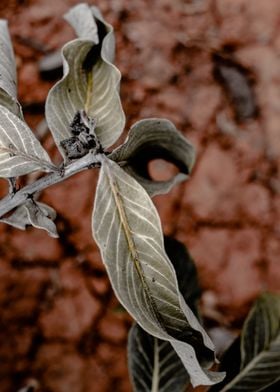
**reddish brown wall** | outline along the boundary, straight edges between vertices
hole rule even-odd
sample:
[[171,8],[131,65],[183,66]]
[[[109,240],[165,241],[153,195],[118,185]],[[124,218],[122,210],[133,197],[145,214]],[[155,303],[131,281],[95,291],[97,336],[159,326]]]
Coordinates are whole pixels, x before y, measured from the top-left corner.
[[[157,197],[156,201],[166,233],[174,235],[188,246],[197,264],[203,290],[202,309],[210,324],[220,323],[231,328],[239,327],[253,299],[263,290],[279,290],[280,218],[279,176],[280,162],[280,2],[273,0],[207,0],[203,1],[163,0],[96,0],[97,4],[115,27],[117,36],[117,63],[123,74],[122,97],[128,125],[143,117],[167,117],[192,140],[197,150],[197,164],[190,180],[172,191],[170,195]],[[113,295],[97,250],[91,237],[90,220],[97,172],[92,171],[79,175],[45,192],[42,198],[57,209],[60,240],[50,239],[45,233],[31,229],[23,233],[0,224],[0,324],[1,392],[15,391],[29,378],[37,378],[44,392],[130,391],[127,374],[125,345],[130,319],[119,307]],[[34,129],[42,117],[42,105],[51,84],[40,80],[37,63],[44,50],[53,50],[74,36],[60,16],[77,1],[31,0],[18,2],[1,1],[0,14],[9,20],[16,51],[19,76],[19,98],[26,108],[26,119]],[[213,53],[220,52],[227,45],[234,49],[231,57],[249,71],[258,107],[258,116],[247,121],[235,122],[234,109],[220,84],[213,76]],[[49,136],[45,142],[54,159],[59,157]],[[152,169],[160,176],[162,167],[160,163]]]

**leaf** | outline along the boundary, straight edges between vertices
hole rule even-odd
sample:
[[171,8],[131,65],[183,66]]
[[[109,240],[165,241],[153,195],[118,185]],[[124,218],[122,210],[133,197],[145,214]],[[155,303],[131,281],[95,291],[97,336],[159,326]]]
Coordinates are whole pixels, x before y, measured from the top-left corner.
[[[166,193],[176,184],[186,179],[194,164],[195,157],[194,148],[183,136],[169,120],[152,118],[139,121],[130,129],[126,142],[111,153],[109,157],[120,164],[124,170],[135,178],[146,190],[151,196],[162,193]],[[154,159],[164,159],[176,165],[181,172],[169,181],[154,181],[150,176],[148,170],[148,163]]]
[[26,203],[20,206],[7,218],[1,218],[0,222],[8,224],[18,229],[25,230],[28,225],[47,231],[50,236],[54,238],[58,238],[59,236],[57,232],[56,226],[53,221],[56,217],[56,213],[54,209],[44,203],[38,202],[33,201],[35,200],[28,200]]
[[210,367],[214,359],[213,344],[184,300],[178,289],[178,285],[174,269],[164,250],[163,239],[159,216],[149,196],[139,183],[126,173],[114,162],[103,156],[95,201],[93,217],[93,233],[99,247],[113,287],[119,300],[142,328],[154,336],[170,342],[180,357],[190,376],[193,385],[203,384],[210,385],[222,379],[223,375],[209,372],[201,368],[201,364],[206,367]]
[[22,117],[21,107],[17,100],[17,94],[16,71],[16,66],[14,54],[10,37],[7,21],[0,18],[0,105],[4,106],[16,115]]
[[164,236],[164,247],[167,254],[174,267],[178,283],[180,293],[182,294],[186,302],[189,306],[196,316],[198,316],[198,310],[197,303],[200,298],[201,294],[201,290],[199,285],[196,267],[194,262],[192,258],[184,244],[177,240],[173,238],[168,236]]
[[42,203],[32,201],[25,207],[27,211],[27,216],[30,223],[33,226],[40,229],[46,230],[49,235],[54,238],[58,238],[59,236],[57,232],[56,226],[53,221],[56,216],[56,212],[49,206]]
[[[130,375],[135,391],[140,392],[158,391],[159,392],[181,392],[185,391],[189,378],[188,374],[182,362],[169,342],[154,337],[143,330],[139,325],[135,323],[130,330],[128,342],[128,355]],[[200,295],[200,289],[198,283],[196,269],[194,264],[187,250],[182,243],[170,237],[164,237],[164,243],[165,249],[174,267],[178,281],[179,289],[185,300],[193,311],[197,313],[196,303]]]
[[184,392],[189,379],[188,374],[182,362],[169,342],[154,337],[143,330],[139,325],[135,323],[130,330],[128,340],[128,351],[130,375],[132,379],[133,386],[134,391],[141,392]]
[[[222,392],[229,391],[240,391],[245,392],[249,391],[256,392],[264,390],[268,387],[272,389],[272,385],[280,380],[280,296],[275,294],[267,293],[261,296],[256,302],[245,321],[242,331],[240,348],[241,358],[240,372],[226,385],[217,390]],[[211,392],[217,389],[211,388]]]
[[68,43],[63,47],[62,52],[64,67],[64,76],[49,92],[46,104],[46,119],[57,145],[63,156],[66,156],[60,142],[72,136],[69,126],[78,110],[84,109],[88,116],[96,120],[96,134],[104,149],[111,146],[119,137],[124,127],[125,119],[119,96],[120,71],[112,64],[115,46],[112,26],[105,22],[96,8],[81,4],[72,8],[65,17],[75,30],[79,38]]
[[214,385],[210,388],[209,392],[218,392],[222,390],[224,386],[225,386],[239,373],[241,360],[240,355],[240,337],[237,337],[230,346],[225,352],[222,356],[221,361],[219,365],[219,371],[223,371],[227,374],[224,379],[221,383]]
[[0,105],[0,177],[14,177],[26,174],[36,170],[42,170],[48,172],[58,170],[52,163],[48,155],[27,125],[27,124],[3,106]]
[[0,221],[1,223],[5,223],[10,225],[16,228],[21,230],[25,230],[28,223],[29,223],[27,219],[27,213],[26,208],[22,205],[18,207],[17,207],[15,211],[7,218],[1,218]]

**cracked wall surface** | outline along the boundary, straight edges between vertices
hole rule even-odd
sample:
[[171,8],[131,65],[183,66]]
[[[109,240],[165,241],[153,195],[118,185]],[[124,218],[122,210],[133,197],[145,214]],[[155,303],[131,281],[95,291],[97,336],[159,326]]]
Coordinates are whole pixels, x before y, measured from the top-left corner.
[[[165,233],[173,235],[187,245],[196,263],[203,292],[200,306],[208,327],[221,326],[235,332],[239,330],[253,300],[264,290],[280,291],[280,178],[280,2],[273,0],[212,0],[185,1],[181,0],[98,0],[93,3],[100,7],[108,21],[115,27],[117,43],[116,63],[123,75],[121,89],[122,100],[127,118],[127,128],[137,120],[147,117],[164,117],[172,120],[197,148],[197,163],[189,181],[178,186],[168,194],[154,199],[161,216]],[[119,305],[113,294],[97,249],[91,235],[91,214],[98,171],[91,169],[47,190],[42,195],[42,199],[58,211],[57,226],[61,238],[57,240],[34,228],[23,232],[0,224],[0,362],[1,392],[16,391],[31,379],[37,380],[43,392],[80,392],[131,391],[126,366],[126,342],[131,320]],[[41,79],[37,62],[47,53],[55,50],[68,40],[73,38],[73,32],[61,18],[64,12],[78,1],[30,0],[26,1],[1,1],[0,16],[8,19],[15,48],[19,79],[19,98],[23,105],[26,119],[34,130],[43,118],[45,97],[52,83]],[[172,169],[162,162],[155,162],[151,169],[155,179]],[[59,156],[50,135],[43,135],[42,140],[55,161]],[[6,184],[0,181],[0,193],[6,193]]]

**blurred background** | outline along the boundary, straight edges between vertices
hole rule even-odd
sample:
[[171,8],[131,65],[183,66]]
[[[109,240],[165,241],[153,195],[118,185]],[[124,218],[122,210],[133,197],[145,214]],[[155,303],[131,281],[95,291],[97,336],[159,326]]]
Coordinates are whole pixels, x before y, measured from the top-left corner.
[[[280,178],[280,1],[272,0],[98,0],[88,3],[97,5],[115,29],[117,46],[116,63],[122,73],[121,96],[127,119],[126,132],[135,121],[147,117],[162,117],[170,119],[193,143],[197,152],[197,162],[189,181],[174,188],[171,193],[154,199],[162,219],[164,232],[182,241],[189,249],[196,263],[202,291],[201,309],[206,325],[220,349],[225,348],[239,331],[243,321],[254,299],[265,290],[280,291]],[[44,232],[32,228],[25,232],[0,224],[0,392],[16,391],[32,382],[45,392],[131,392],[127,373],[126,342],[131,320],[119,305],[113,294],[97,249],[91,235],[91,217],[97,173],[91,169],[43,192],[42,199],[58,211],[57,223],[60,239],[52,239]],[[63,14],[79,1],[35,0],[2,1],[0,5],[0,17],[8,19],[15,51],[18,71],[19,95],[27,121],[57,163],[60,157],[43,121],[45,99],[49,89],[60,75],[59,60],[49,56],[75,35],[62,18]],[[174,167],[157,159],[149,167],[155,179],[165,178],[173,173]],[[7,191],[5,181],[0,181],[1,196]]]

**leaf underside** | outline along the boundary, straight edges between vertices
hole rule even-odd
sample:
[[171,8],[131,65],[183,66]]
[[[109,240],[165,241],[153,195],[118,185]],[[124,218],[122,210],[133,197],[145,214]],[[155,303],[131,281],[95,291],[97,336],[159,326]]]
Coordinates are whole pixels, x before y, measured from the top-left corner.
[[24,204],[20,206],[7,218],[1,218],[0,222],[8,224],[18,229],[25,230],[27,226],[32,226],[46,231],[50,236],[54,238],[58,238],[59,236],[57,232],[56,226],[53,221],[56,217],[56,213],[54,209],[44,203],[36,202],[32,200],[27,200]]
[[[189,381],[189,376],[182,362],[170,343],[152,336],[142,329],[136,322],[131,329],[129,334],[128,345],[128,353],[129,369],[130,375],[135,392],[148,392],[152,391],[163,392],[184,392]],[[183,296],[186,302],[197,315],[198,311],[196,305],[201,293],[198,283],[196,269],[194,264],[184,245],[178,241],[170,237],[164,237],[164,246],[168,256],[174,267],[178,281],[179,289]]]
[[97,189],[93,217],[93,233],[99,247],[113,287],[118,298],[122,304],[130,313],[141,327],[149,333],[158,338],[169,341],[179,355],[190,376],[193,385],[203,384],[210,385],[222,379],[223,375],[209,372],[200,366],[209,367],[214,361],[213,345],[209,338],[179,292],[175,271],[164,250],[163,238],[159,216],[149,196],[139,183],[121,169],[115,162],[103,157]]
[[88,116],[95,119],[97,125],[95,130],[98,138],[104,148],[111,146],[119,137],[123,130],[125,122],[125,118],[122,108],[119,95],[120,71],[112,64],[115,46],[112,26],[106,23],[96,8],[81,4],[72,8],[65,17],[76,31],[78,38],[68,43],[63,47],[62,52],[64,67],[64,77],[50,90],[46,103],[46,119],[55,141],[63,156],[64,152],[60,145],[62,141],[72,136],[69,126],[78,110],[85,110]]
[[[186,179],[190,173],[194,164],[195,156],[194,148],[183,136],[169,120],[163,119],[152,118],[139,121],[133,125],[124,144],[113,151],[109,156],[109,158],[119,163],[125,171],[134,177],[146,190],[150,196],[158,194],[166,193],[176,184]],[[155,159],[162,159],[172,163],[178,168],[180,172],[168,181],[154,181],[150,176],[148,169],[148,163]]]
[[48,155],[27,125],[27,124],[3,106],[0,105],[0,177],[14,177],[26,174],[36,170],[40,170],[48,172],[56,170],[56,167],[52,163]]
[[7,22],[8,21],[0,19],[0,105],[4,106],[16,115],[22,117],[21,107],[17,100],[17,94],[16,71],[16,64],[13,50],[9,32]]

